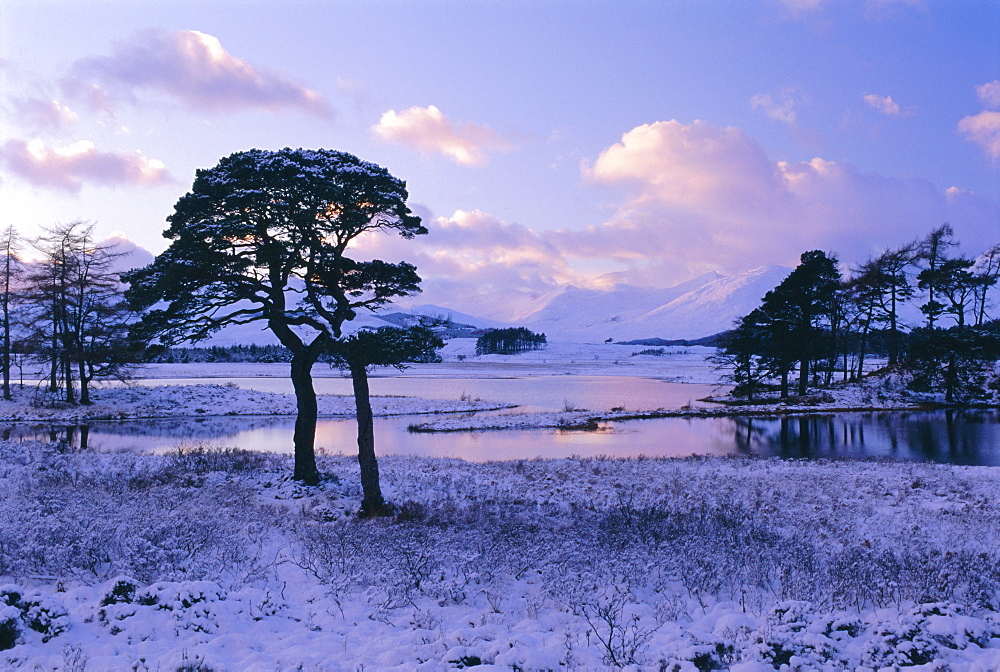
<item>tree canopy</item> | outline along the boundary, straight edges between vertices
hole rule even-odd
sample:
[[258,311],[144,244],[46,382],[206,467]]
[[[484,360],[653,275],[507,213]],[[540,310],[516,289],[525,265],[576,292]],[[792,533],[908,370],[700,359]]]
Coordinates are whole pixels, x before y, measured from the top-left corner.
[[363,261],[347,256],[351,243],[363,235],[378,231],[395,232],[406,239],[428,232],[406,204],[406,184],[381,167],[340,151],[285,149],[274,151],[255,149],[226,156],[214,168],[198,171],[191,191],[177,201],[164,236],[173,242],[151,265],[127,274],[129,301],[137,308],[150,309],[136,329],[142,335],[158,337],[163,344],[202,339],[224,326],[262,321],[292,354],[291,376],[298,404],[295,438],[295,478],[311,484],[318,481],[314,455],[316,403],[311,376],[312,365],[343,333],[343,325],[363,309],[376,309],[395,297],[418,293],[420,279],[413,264],[375,260]]

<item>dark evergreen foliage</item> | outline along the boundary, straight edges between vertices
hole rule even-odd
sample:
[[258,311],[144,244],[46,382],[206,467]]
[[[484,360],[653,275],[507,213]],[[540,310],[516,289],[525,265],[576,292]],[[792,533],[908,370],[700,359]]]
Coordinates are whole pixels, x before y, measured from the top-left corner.
[[256,363],[286,363],[291,361],[292,353],[282,345],[252,345],[211,346],[206,348],[198,347],[150,347],[145,354],[142,361],[149,363],[200,363],[217,362]]
[[[734,330],[721,336],[715,361],[726,370],[735,395],[754,397],[778,384],[783,398],[788,395],[790,373],[798,364],[798,393],[805,394],[810,383],[829,384],[839,366],[845,380],[862,377],[866,355],[886,353],[891,367],[901,362],[912,375],[914,390],[943,393],[948,403],[967,403],[989,397],[997,383],[994,368],[1000,356],[997,322],[987,323],[987,290],[1000,279],[1000,245],[995,246],[975,260],[947,255],[957,244],[947,224],[932,231],[924,240],[887,251],[861,265],[846,282],[841,280],[835,259],[815,250],[802,255],[801,264],[777,287],[764,296],[761,306],[739,320]],[[903,303],[918,296],[922,289],[924,302],[919,308],[927,317],[927,325],[907,333],[898,313]],[[950,318],[954,323],[948,327],[938,326],[941,320]]]
[[534,333],[524,327],[493,329],[477,339],[476,350],[476,355],[491,354],[515,354],[528,351],[542,349],[546,343],[546,336],[542,333]]
[[130,303],[148,311],[136,330],[142,337],[157,337],[165,345],[202,339],[226,325],[263,322],[292,354],[291,377],[299,406],[294,436],[296,462],[294,479],[310,484],[319,483],[314,451],[317,404],[311,376],[312,365],[343,335],[342,326],[362,309],[376,309],[396,297],[418,293],[420,279],[412,265],[405,262],[359,261],[348,256],[351,242],[371,232],[396,232],[405,239],[428,232],[408,208],[406,185],[383,168],[341,151],[288,149],[273,151],[255,149],[226,156],[212,169],[198,171],[192,190],[177,202],[164,235],[173,242],[151,265],[128,274]]

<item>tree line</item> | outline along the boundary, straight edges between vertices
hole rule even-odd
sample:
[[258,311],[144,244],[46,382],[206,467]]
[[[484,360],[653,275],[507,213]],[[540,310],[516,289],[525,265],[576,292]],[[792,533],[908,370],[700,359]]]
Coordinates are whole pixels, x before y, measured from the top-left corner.
[[491,329],[477,339],[476,348],[476,355],[493,354],[515,354],[544,348],[547,342],[546,334],[532,332],[524,327],[513,327],[507,328]]
[[96,243],[93,225],[82,220],[46,228],[41,236],[25,240],[12,225],[0,232],[0,367],[3,399],[12,399],[11,383],[15,367],[22,372],[26,364],[43,368],[46,381],[42,391],[67,403],[91,404],[91,382],[100,378],[126,378],[139,358],[141,346],[129,337],[129,328],[136,318],[135,312],[127,305],[117,269],[119,258],[124,255],[112,245]]
[[[974,259],[954,254],[958,244],[951,226],[946,223],[919,239],[871,258],[842,275],[836,257],[816,249],[801,255],[800,263],[785,280],[763,297],[761,305],[737,321],[735,328],[721,337],[716,361],[729,369],[736,396],[754,397],[775,387],[782,398],[790,396],[790,379],[797,374],[797,394],[805,395],[810,385],[829,385],[838,375],[845,382],[863,377],[867,360],[874,355],[886,356],[888,366],[906,371],[913,389],[943,393],[947,402],[966,402],[984,398],[991,392],[993,364],[1000,358],[1000,324],[990,316],[989,290],[1000,281],[1000,243],[993,246]],[[904,325],[904,307],[916,303],[922,316],[920,324]]]

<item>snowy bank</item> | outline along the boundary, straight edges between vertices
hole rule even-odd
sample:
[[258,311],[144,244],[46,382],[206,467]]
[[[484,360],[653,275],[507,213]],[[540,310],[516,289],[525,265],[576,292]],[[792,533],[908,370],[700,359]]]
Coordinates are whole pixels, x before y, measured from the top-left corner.
[[[0,420],[11,421],[54,420],[104,420],[223,416],[287,416],[296,414],[296,404],[294,395],[273,393],[241,388],[234,384],[199,384],[195,385],[168,385],[149,387],[140,385],[98,388],[92,391],[93,405],[86,406],[63,404],[48,397],[40,398],[30,389],[15,391],[15,401],[0,401]],[[372,408],[375,416],[407,415],[495,410],[505,405],[475,400],[429,400],[407,397],[371,397]],[[317,395],[319,415],[334,417],[352,417],[356,414],[353,396],[331,395]]]
[[700,670],[834,669],[873,670],[889,668],[988,670],[1000,667],[1000,505],[997,470],[918,464],[717,459],[651,460],[575,459],[474,464],[453,460],[401,457],[380,459],[385,494],[400,507],[395,518],[362,521],[353,515],[361,498],[355,459],[320,456],[326,479],[320,488],[301,488],[288,480],[289,459],[277,455],[193,448],[166,455],[63,453],[59,444],[0,442],[0,668],[39,670],[444,670],[477,666],[485,670],[601,669]]

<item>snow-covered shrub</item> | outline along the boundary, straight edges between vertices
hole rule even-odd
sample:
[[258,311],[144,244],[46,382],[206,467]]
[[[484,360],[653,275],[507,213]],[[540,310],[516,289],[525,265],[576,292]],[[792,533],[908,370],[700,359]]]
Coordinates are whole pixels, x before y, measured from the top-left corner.
[[113,604],[127,603],[128,604],[133,602],[139,585],[127,576],[112,580],[111,588],[105,591],[100,603],[101,607]]
[[642,606],[628,587],[613,584],[592,600],[581,603],[580,609],[592,633],[602,648],[604,664],[619,667],[630,665],[640,665],[646,662],[645,656],[650,639],[661,624],[647,617],[643,612]]
[[21,613],[17,606],[20,601],[22,592],[18,587],[10,585],[0,586],[0,651],[9,649],[14,647],[21,632],[21,625],[20,621]]
[[708,638],[698,637],[684,642],[673,655],[662,657],[659,661],[659,669],[663,672],[713,672],[717,670],[727,670],[739,659],[735,642],[723,640],[718,638]]
[[27,627],[42,635],[42,641],[46,642],[64,632],[69,628],[69,616],[65,607],[54,599],[38,594],[34,594],[23,598],[18,606],[22,611],[21,619]]
[[53,598],[37,592],[26,593],[13,584],[0,587],[0,650],[12,648],[22,633],[22,625],[42,635],[42,641],[46,642],[69,629],[69,619],[68,612],[62,604]]
[[0,651],[13,648],[16,644],[21,632],[21,627],[20,620],[21,612],[15,607],[10,605],[0,604]]
[[801,601],[785,601],[774,606],[768,615],[764,625],[753,636],[753,644],[748,652],[750,657],[770,664],[775,670],[786,669],[849,669],[851,663],[844,655],[838,641],[830,635],[849,633],[851,629],[843,630],[831,629],[831,623],[827,620],[816,616],[810,603]]
[[961,605],[950,603],[926,603],[913,606],[896,620],[885,620],[876,624],[873,630],[873,636],[864,649],[861,663],[874,667],[922,665],[937,660],[942,649],[962,650],[970,646],[985,647],[991,638],[1000,634],[989,621],[968,615]]

